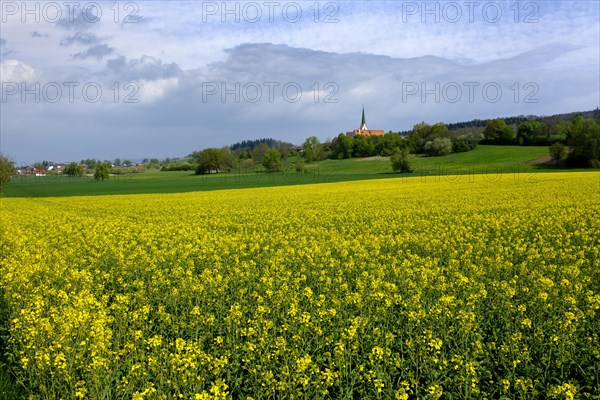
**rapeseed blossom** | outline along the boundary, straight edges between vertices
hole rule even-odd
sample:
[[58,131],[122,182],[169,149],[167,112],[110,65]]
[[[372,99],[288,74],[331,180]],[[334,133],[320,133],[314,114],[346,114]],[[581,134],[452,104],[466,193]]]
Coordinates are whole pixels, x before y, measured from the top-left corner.
[[569,399],[590,397],[600,391],[597,367],[600,363],[598,271],[600,267],[600,205],[598,173],[542,173],[521,180],[512,175],[456,177],[448,180],[425,177],[176,194],[29,199],[2,199],[0,287],[7,314],[9,366],[33,399],[61,399],[384,398],[496,398]]

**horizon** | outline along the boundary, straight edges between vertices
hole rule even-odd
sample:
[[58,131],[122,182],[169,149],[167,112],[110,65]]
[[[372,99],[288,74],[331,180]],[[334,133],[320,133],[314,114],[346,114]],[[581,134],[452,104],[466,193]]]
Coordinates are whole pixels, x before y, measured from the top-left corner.
[[[28,163],[14,164],[20,167],[34,166],[43,162],[47,162],[51,165],[66,165],[72,162],[79,162],[90,159],[95,159],[98,161],[108,161],[112,163],[119,158],[122,162],[129,161],[138,164],[143,163],[144,158],[149,160],[157,157],[144,156],[140,157],[123,157],[121,156],[109,159],[103,159],[91,157],[83,159],[59,160],[42,159]],[[559,116],[575,114],[583,114],[600,110],[600,107],[593,110],[574,111],[551,115],[530,115],[508,116],[492,118],[490,119],[503,119],[516,118],[520,117],[548,118]],[[159,159],[161,163],[168,159],[172,161],[176,161],[190,157],[193,151],[202,150],[211,146],[195,149],[186,154],[174,155],[167,155],[166,157]],[[234,143],[225,144],[222,146],[217,146],[217,148],[230,148],[245,141],[274,140],[279,139],[265,137],[248,138],[242,139]],[[441,121],[435,122],[420,121],[432,125],[441,122],[448,126],[449,125],[460,123],[465,123],[477,121],[487,121],[476,118],[468,121],[461,121],[445,122]],[[300,142],[293,142],[281,141],[294,146],[301,145],[308,138],[302,138]],[[385,133],[392,132],[401,134],[412,131],[412,128],[405,131],[401,131],[385,130]],[[336,135],[327,139],[323,143],[335,139]]]
[[28,2],[3,1],[1,5],[0,66],[2,90],[0,151],[21,165],[47,160],[63,162],[92,158],[109,160],[178,157],[206,147],[221,147],[245,140],[271,138],[296,144],[313,135],[324,141],[357,127],[363,105],[370,128],[405,132],[419,122],[447,124],[524,115],[549,116],[597,109],[600,105],[600,1],[585,1],[449,2],[378,1],[334,2],[149,2],[69,2],[58,8],[58,3],[43,1]]

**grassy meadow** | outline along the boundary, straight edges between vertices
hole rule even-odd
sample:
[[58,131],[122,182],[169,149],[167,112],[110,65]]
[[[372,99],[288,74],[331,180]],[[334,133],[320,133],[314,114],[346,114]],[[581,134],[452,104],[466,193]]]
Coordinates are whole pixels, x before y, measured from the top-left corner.
[[[2,194],[3,197],[36,197],[102,195],[109,194],[169,193],[293,185],[373,179],[395,177],[388,158],[375,157],[363,159],[326,160],[306,165],[305,171],[297,174],[292,164],[285,172],[270,174],[248,170],[235,170],[227,173],[196,176],[191,172],[164,172],[153,170],[143,173],[112,176],[108,181],[97,182],[91,177],[74,178],[65,176],[27,177],[16,177],[7,185]],[[430,176],[441,176],[457,174],[483,174],[496,175],[500,173],[527,174],[545,171],[557,171],[561,169],[544,164],[532,164],[527,162],[547,155],[548,151],[547,147],[489,146],[480,146],[473,151],[438,157],[412,156],[413,175]]]

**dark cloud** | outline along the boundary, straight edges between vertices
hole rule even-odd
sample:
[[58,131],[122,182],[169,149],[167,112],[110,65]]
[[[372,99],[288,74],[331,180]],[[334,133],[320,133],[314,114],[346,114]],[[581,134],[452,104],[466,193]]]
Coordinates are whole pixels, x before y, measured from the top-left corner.
[[[134,60],[121,55],[107,58],[104,70],[97,78],[105,88],[119,81],[122,89],[121,101],[130,93],[139,103],[104,108],[100,102],[91,112],[79,108],[80,98],[73,104],[65,102],[57,104],[62,112],[32,117],[30,132],[49,130],[62,133],[63,144],[85,135],[80,147],[58,145],[56,136],[38,138],[39,159],[52,158],[63,159],[133,157],[184,155],[202,147],[226,145],[249,138],[271,137],[300,144],[308,136],[313,134],[324,140],[358,127],[363,104],[370,128],[389,130],[407,130],[420,121],[431,123],[442,121],[446,123],[527,114],[546,114],[588,109],[589,99],[597,99],[598,77],[581,73],[566,74],[559,83],[555,76],[563,69],[551,61],[574,50],[564,46],[540,47],[510,58],[482,63],[458,62],[439,57],[400,58],[362,53],[343,54],[264,43],[238,45],[227,50],[227,60],[192,70],[182,70],[178,65],[147,56]],[[235,94],[206,96],[203,85],[207,83],[225,83],[230,90],[236,84],[256,83],[263,88],[262,98],[258,102],[249,101],[243,95],[235,102]],[[8,139],[11,148],[25,148],[35,135],[24,136],[19,129],[32,108],[19,108],[19,113],[12,116],[6,131],[14,132]],[[463,89],[462,97],[455,104],[442,96],[438,101],[430,94],[423,99],[420,92],[424,84],[428,90],[453,82]],[[505,91],[497,103],[482,100],[482,87],[488,82],[495,82]],[[291,82],[298,84],[303,90],[301,102],[290,102],[283,98],[281,86]],[[539,103],[525,103],[523,97],[532,93],[522,86],[528,82],[536,82],[540,92],[533,96]],[[330,81],[339,87],[333,97],[338,103],[326,103],[324,97],[332,92],[323,88]],[[416,84],[419,92],[403,100],[403,86],[407,83]],[[464,82],[477,82],[474,101],[470,101]],[[265,82],[276,82],[275,99],[270,102]],[[514,82],[521,84],[520,100],[515,102]],[[323,93],[315,101],[313,88],[316,82]],[[115,155],[114,141],[125,151]],[[97,57],[91,49],[86,50],[85,57]],[[135,90],[125,88],[125,83],[135,83]],[[6,105],[17,109],[20,103]]]
[[74,35],[66,37],[60,41],[60,46],[69,46],[75,44],[81,44],[89,46],[98,44],[99,40],[97,36],[91,33],[81,32],[76,32]]
[[[152,105],[156,111],[147,115],[157,126],[174,118],[182,124],[207,126],[207,132],[223,131],[223,135],[216,138],[205,138],[213,145],[225,144],[248,136],[253,129],[260,133],[261,122],[269,121],[269,133],[285,132],[286,139],[304,138],[306,130],[312,131],[322,139],[356,127],[361,106],[366,105],[371,125],[387,130],[409,129],[417,122],[456,122],[469,119],[517,115],[521,113],[540,114],[543,107],[560,111],[558,103],[541,103],[541,99],[560,99],[566,88],[580,96],[591,96],[596,89],[586,84],[587,78],[575,75],[559,85],[554,84],[555,71],[546,69],[552,60],[569,50],[557,44],[554,48],[540,48],[506,60],[477,64],[465,64],[439,57],[398,58],[360,53],[343,54],[269,44],[244,44],[227,50],[228,60],[211,64],[204,68],[181,72],[178,76],[180,83]],[[257,84],[263,88],[262,97],[258,102],[247,101],[242,93],[239,103],[234,94],[222,96],[222,83],[231,90],[239,83],[242,88],[247,84]],[[301,102],[296,103],[286,101],[281,89],[288,83],[298,84],[303,90]],[[494,92],[484,92],[483,88],[489,83],[503,91],[497,102],[483,97]],[[266,82],[277,84],[273,101],[269,100]],[[513,64],[520,65],[529,61],[528,68],[515,77]],[[206,96],[205,87],[215,83],[218,94]],[[123,59],[113,65],[126,70],[129,66]],[[516,100],[515,84],[517,80],[521,88],[520,97]],[[331,95],[338,103],[324,103],[325,96]],[[403,93],[416,88],[418,92],[403,99]],[[470,100],[469,87],[475,81],[473,101]],[[330,83],[336,84],[337,93],[324,87]],[[458,99],[453,91],[457,86],[463,91]],[[539,92],[535,95],[531,86],[524,86],[532,81]],[[316,101],[314,96],[316,86],[322,92]],[[526,102],[529,97],[540,102]],[[346,122],[346,116],[354,117]],[[238,129],[246,133],[238,135]]]
[[540,46],[506,59],[499,60],[488,63],[488,66],[492,66],[499,69],[506,68],[511,68],[513,73],[518,70],[527,69],[534,65],[544,65],[550,63],[560,57],[578,49],[580,47],[562,43],[555,43]]
[[6,51],[1,51],[0,54],[2,57],[6,57],[12,54],[13,54],[17,53],[12,49],[8,49],[7,46],[7,40],[1,37],[0,38],[0,47],[1,49]]
[[107,60],[107,69],[115,76],[122,80],[140,80],[138,79],[153,80],[174,77],[184,74],[176,63],[163,63],[162,60],[145,55],[138,59],[127,60],[123,55],[116,58]]
[[87,11],[84,19],[83,13],[79,13],[75,12],[70,16],[66,11],[64,16],[57,22],[57,26],[67,30],[78,31],[84,31],[90,29],[101,20],[95,13],[94,15],[93,9]]
[[39,38],[48,37],[48,34],[43,34],[37,31],[33,31],[31,35],[31,36],[35,38]]
[[140,14],[136,13],[136,14],[127,15],[126,17],[122,18],[121,26],[134,26],[137,24],[148,24],[154,20],[153,18],[150,18]]
[[[211,63],[203,73],[211,79],[223,79],[227,81],[242,81],[250,82],[258,80],[265,82],[272,81],[281,83],[296,82],[302,84],[334,82],[342,88],[350,89],[387,79],[395,80],[417,76],[432,75],[439,71],[461,71],[464,67],[452,61],[440,57],[396,58],[386,56],[358,53],[342,54],[266,43],[264,44],[245,44],[226,50],[228,57],[227,61]],[[386,90],[390,90],[389,84]]]
[[[339,87],[339,96],[347,100],[361,97],[378,103],[387,102],[394,103],[403,92],[403,85],[416,83],[420,88],[422,83],[426,83],[428,88],[457,83],[466,91],[465,82],[477,82],[482,87],[490,82],[501,86],[506,92],[504,98],[509,99],[510,88],[515,82],[514,71],[519,71],[520,84],[545,80],[547,69],[557,58],[577,49],[571,46],[557,44],[550,46],[543,46],[507,59],[477,64],[469,63],[461,63],[441,57],[429,56],[413,58],[395,58],[386,56],[358,53],[343,54],[290,47],[285,45],[263,44],[244,44],[227,50],[228,60],[211,64],[206,68],[195,72],[205,80],[232,82],[276,82],[282,85],[288,82],[297,82],[303,87],[317,81],[321,85],[334,81]],[[428,96],[427,101],[431,100],[434,96]],[[495,106],[485,102],[485,106]]]
[[125,70],[125,69],[127,65],[126,57],[122,56],[119,56],[119,57],[112,59],[107,60],[107,68],[112,71],[116,73],[120,73]]
[[99,62],[103,58],[113,53],[114,49],[105,44],[99,44],[89,48],[85,51],[77,53],[73,56],[74,58],[84,60],[91,57],[96,58]]

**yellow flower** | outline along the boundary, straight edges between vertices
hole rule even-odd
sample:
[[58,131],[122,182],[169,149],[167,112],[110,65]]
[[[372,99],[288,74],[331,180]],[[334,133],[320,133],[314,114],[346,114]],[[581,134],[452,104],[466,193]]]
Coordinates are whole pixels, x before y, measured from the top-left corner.
[[438,399],[442,396],[443,392],[443,390],[441,386],[436,384],[436,385],[429,386],[427,389],[427,393],[429,394],[432,399]]
[[296,360],[297,367],[297,371],[299,372],[303,372],[307,369],[308,369],[311,364],[312,360],[309,354],[304,356]]

